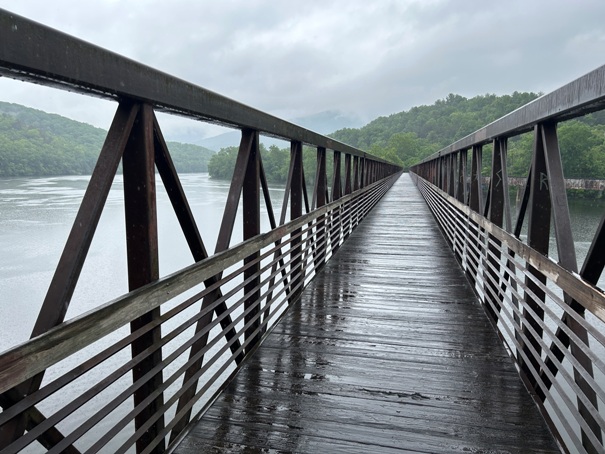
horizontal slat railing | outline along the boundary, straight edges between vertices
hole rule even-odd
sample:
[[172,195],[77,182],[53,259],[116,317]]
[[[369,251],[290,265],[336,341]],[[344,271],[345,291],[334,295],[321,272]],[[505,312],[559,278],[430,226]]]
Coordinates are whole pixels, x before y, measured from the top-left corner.
[[[411,174],[502,340],[508,348],[521,376],[565,452],[605,453],[603,438],[605,424],[605,293],[597,285],[605,263],[605,237],[604,220],[600,222],[582,268],[578,269],[566,192],[566,187],[557,134],[557,123],[605,108],[605,67],[601,67],[571,83],[499,119],[412,167]],[[516,219],[513,225],[507,168],[507,139],[533,129],[534,138],[531,163]],[[482,176],[483,146],[492,144],[490,170],[487,180]],[[550,257],[549,245],[551,232],[556,246],[556,261]],[[527,238],[520,236],[526,227]]]
[[[49,452],[120,452],[161,453],[174,447],[275,324],[308,283],[401,174],[401,168],[349,146],[0,9],[0,75],[118,101],[118,108],[29,341],[0,353],[0,449],[3,453],[45,449]],[[214,254],[208,253],[154,112],[164,111],[197,120],[215,122],[241,129],[242,137]],[[130,292],[73,319],[64,321],[78,280],[120,160],[123,165],[126,220],[127,270]],[[158,233],[155,192],[156,170],[162,180],[195,263],[166,277],[159,276]],[[281,138],[291,142],[289,170],[279,222],[275,216],[263,164],[260,133]],[[313,153],[317,161],[312,197],[308,195],[302,154]],[[232,246],[234,227],[240,204],[243,211],[243,242]],[[265,204],[271,230],[261,234],[260,204]],[[333,173],[327,178],[328,149],[332,151]]]
[[[316,227],[321,217],[333,215],[334,211],[350,202],[354,202],[355,206],[345,212],[347,219],[362,219],[384,193],[386,187],[392,185],[392,177],[385,181],[376,183],[357,194],[350,194],[267,233],[256,236],[229,249],[129,293],[90,312],[65,322],[60,326],[2,354],[0,358],[3,366],[0,372],[0,393],[7,391],[16,383],[26,380],[80,350],[82,345],[93,343],[120,328],[131,320],[160,306],[222,271],[241,262],[253,253],[272,246],[260,259],[267,259],[272,254],[289,246],[293,239],[287,236],[298,229],[305,228],[296,237],[316,235],[307,247],[325,248],[320,257],[329,255],[331,247],[327,239],[325,227],[312,232],[310,226]],[[195,300],[199,300],[206,294],[236,277],[232,274],[196,295]],[[288,252],[282,252],[270,265],[288,257]],[[241,273],[252,264],[248,264],[237,269]],[[341,228],[340,223],[331,227],[333,232]],[[214,306],[197,315],[213,311]],[[282,273],[279,269],[272,273],[276,276]],[[317,258],[307,254],[306,260]],[[104,322],[98,327],[99,320]],[[279,246],[273,245],[279,240]]]
[[[242,340],[241,351],[251,342],[243,340],[244,333],[254,321],[262,317],[262,323],[255,331],[260,334],[277,321],[289,301],[284,291],[295,292],[303,283],[288,287],[283,284],[285,278],[294,279],[303,272],[311,278],[316,270],[314,264],[317,257],[307,251],[326,246],[329,230],[317,228],[319,220],[349,203],[355,204],[342,215],[349,219],[362,219],[388,189],[396,177],[391,177],[314,211],[273,231],[254,238],[131,293],[77,318],[70,320],[22,345],[0,355],[0,391],[4,392],[79,352],[96,341],[103,345],[105,336],[127,325],[133,318],[178,299],[186,291],[220,271],[238,264],[253,251],[264,251],[258,260],[263,264],[259,274],[263,278],[258,289],[263,289],[258,303],[260,310],[255,319],[243,325],[242,320],[251,309],[241,310],[247,295],[241,291],[247,281],[239,280],[221,299],[230,302],[228,311],[215,319],[201,331],[172,347],[173,352],[155,367],[164,371],[198,339],[220,326],[221,319],[229,315],[234,317],[229,326],[213,335],[198,357],[212,353],[193,378],[207,377],[187,406],[191,407],[202,398],[205,403],[212,401],[211,387],[234,365],[238,352],[228,354],[235,338],[225,343],[224,336],[229,328],[237,328],[237,339]],[[164,348],[177,341],[179,336],[205,315],[212,312],[221,300],[195,314],[175,327],[170,324],[178,315],[218,287],[227,287],[253,264],[249,262],[229,274],[215,284],[180,302],[157,319],[133,333],[117,340],[96,355],[47,384],[12,407],[0,414],[0,425],[58,393],[73,381],[88,375],[87,381],[97,380],[85,393],[52,410],[53,414],[14,443],[4,448],[4,452],[18,452],[122,377],[145,358],[145,353],[131,359],[124,357],[124,363],[114,368],[103,364],[137,338],[160,324],[168,329],[158,344],[150,346],[150,350]],[[102,419],[114,411],[156,371],[152,370],[138,382],[128,386],[113,400],[98,409],[81,425],[75,428],[49,452],[59,452],[77,442],[84,433],[95,428]],[[132,409],[120,421],[118,426],[100,436],[86,452],[96,452],[127,426],[136,412],[142,410],[140,406]],[[192,358],[169,376],[164,375],[164,383],[155,393],[164,392],[181,377],[185,370],[196,358]],[[156,417],[166,413],[192,382],[191,380],[171,396]],[[299,230],[298,236],[305,245],[297,255],[292,255],[292,232]],[[119,448],[115,452],[127,452],[137,437],[136,433]],[[164,433],[157,436],[165,437],[181,415],[177,414],[166,426]],[[321,255],[330,255],[340,243],[328,243]],[[292,269],[292,261],[302,256],[302,267],[296,271]],[[281,260],[286,261],[272,272],[271,268]],[[270,289],[267,285],[272,278],[278,278]],[[269,301],[264,300],[270,291],[275,292]],[[332,226],[332,232],[340,229],[340,223]],[[280,246],[274,246],[278,238],[282,240]],[[219,370],[210,370],[215,364]],[[280,276],[285,269],[286,277]],[[222,347],[214,352],[216,346]]]

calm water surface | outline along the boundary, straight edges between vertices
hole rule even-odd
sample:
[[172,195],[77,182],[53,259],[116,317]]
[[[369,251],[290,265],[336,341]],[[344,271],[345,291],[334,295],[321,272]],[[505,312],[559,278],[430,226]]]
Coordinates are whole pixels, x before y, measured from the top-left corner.
[[[0,333],[0,352],[28,339],[90,177],[82,176],[45,178],[0,179],[0,318],[2,322]],[[74,296],[67,314],[68,319],[91,309],[109,300],[127,292],[125,232],[122,179],[117,175],[111,190]],[[207,174],[186,174],[181,176],[181,180],[208,251],[214,250],[230,182],[210,180]],[[158,206],[160,274],[164,276],[192,263],[194,263],[165,191],[158,178]],[[570,200],[570,207],[579,265],[581,266],[605,207],[603,201]],[[284,191],[279,188],[271,189],[273,207],[278,219]],[[239,243],[242,238],[241,229],[242,219],[238,216],[231,244]],[[267,215],[262,215],[264,232],[269,229]],[[553,241],[550,248],[556,248]]]
[[[89,180],[88,175],[45,178],[0,179],[0,319],[4,321],[0,334],[0,351],[28,339]],[[122,178],[117,175],[110,193],[67,316],[71,318],[115,297],[127,292],[125,231]],[[181,180],[208,251],[214,250],[230,182],[212,180],[205,174],[182,174]],[[158,182],[158,206],[160,274],[164,276],[194,262],[163,186]],[[277,219],[284,191],[278,188],[270,191]],[[241,220],[238,216],[231,244],[242,241]],[[263,230],[269,229],[265,214]]]
[[[88,182],[88,176],[69,176],[65,177],[11,179],[0,179],[0,315],[4,327],[0,332],[0,351],[28,339]],[[127,291],[126,266],[126,252],[122,180],[118,174],[112,187],[73,299],[68,311],[67,318],[80,314]],[[214,249],[229,186],[229,182],[211,180],[207,174],[186,174],[180,177],[209,253]],[[158,181],[158,212],[160,251],[160,274],[166,275],[192,263],[193,261],[163,186]],[[579,267],[584,259],[605,206],[604,201],[570,200],[570,206]],[[278,218],[284,189],[273,189],[271,195],[275,213]],[[237,218],[232,245],[241,241],[241,218]],[[268,222],[263,215],[263,231],[268,229]],[[557,250],[553,242],[550,250]]]

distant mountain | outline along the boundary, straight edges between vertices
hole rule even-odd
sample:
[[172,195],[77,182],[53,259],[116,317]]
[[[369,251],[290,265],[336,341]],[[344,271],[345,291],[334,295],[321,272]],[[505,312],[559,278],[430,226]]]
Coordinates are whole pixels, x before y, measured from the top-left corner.
[[[37,176],[91,174],[106,136],[106,130],[60,116],[16,104],[0,102],[0,177],[19,176]],[[199,172],[207,170],[207,163],[215,151],[196,145],[168,142],[173,160],[179,172]]]
[[199,143],[203,146],[210,150],[219,151],[224,148],[240,145],[239,144],[241,137],[241,132],[236,130],[235,130],[200,140]]
[[348,144],[368,151],[372,154],[385,158],[406,168],[451,143],[471,133],[488,123],[539,97],[537,93],[515,92],[509,95],[498,96],[494,94],[488,94],[468,98],[451,93],[444,99],[437,100],[434,104],[414,107],[408,110],[377,118],[361,128],[344,128],[332,133],[331,137]]
[[[321,134],[327,134],[343,128],[356,128],[363,124],[362,120],[357,116],[336,111],[324,111],[318,113],[289,120],[293,123]],[[212,150],[218,151],[224,148],[238,145],[242,134],[238,131],[231,131],[218,135],[200,140],[201,145]],[[261,141],[267,148],[273,145],[283,148],[285,142],[269,137],[261,137]]]
[[[376,119],[359,129],[345,128],[331,134],[336,139],[357,147],[407,168],[444,147],[537,98],[540,94],[528,92],[514,92],[509,95],[488,94],[467,98],[453,93],[431,105],[418,106],[411,109]],[[605,110],[559,124],[557,130],[564,171],[567,178],[605,178]],[[532,134],[526,134],[508,139],[508,176],[526,176],[531,161],[533,138]],[[483,153],[484,171],[486,175],[491,165],[491,146],[485,146]]]
[[318,113],[293,119],[291,122],[321,134],[328,134],[343,128],[356,128],[362,126],[363,122],[361,118],[353,114],[347,114],[337,111],[324,111]]

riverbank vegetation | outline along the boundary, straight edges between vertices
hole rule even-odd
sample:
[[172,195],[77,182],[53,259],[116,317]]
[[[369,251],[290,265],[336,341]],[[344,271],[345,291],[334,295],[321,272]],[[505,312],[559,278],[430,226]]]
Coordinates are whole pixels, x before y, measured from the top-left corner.
[[[106,130],[60,116],[25,107],[20,105],[0,102],[0,177],[44,176],[67,175],[84,175],[91,174],[106,136]],[[207,163],[214,152],[196,145],[169,142],[168,145],[178,172],[207,172]]]
[[[537,98],[540,94],[515,92],[511,95],[499,96],[489,94],[468,99],[458,95],[452,95],[429,106],[420,106],[385,117],[381,117],[360,128],[345,128],[330,134],[333,138],[398,164],[407,169],[412,165],[444,147],[525,104]],[[566,178],[582,178],[605,179],[605,113],[599,112],[581,118],[561,123],[558,128],[559,141]],[[529,133],[510,139],[508,145],[508,166],[509,176],[527,176],[532,152],[533,135]],[[280,149],[272,145],[268,150],[260,148],[268,180],[277,183],[286,181],[289,149]],[[209,164],[210,175],[215,178],[231,178],[238,147],[232,147],[215,154]],[[315,165],[313,153],[309,150],[305,155],[305,170],[309,180],[314,177]],[[484,173],[486,176],[491,162],[491,145],[484,147]]]
[[[378,118],[360,128],[346,128],[334,132],[331,137],[407,168],[449,144],[473,132],[488,123],[537,98],[540,94],[515,92],[510,95],[498,96],[490,94],[467,98],[453,93],[431,105],[413,107],[409,110]],[[106,134],[105,130],[56,115],[14,104],[0,102],[0,177],[91,174]],[[605,112],[597,112],[581,118],[561,123],[557,128],[566,178],[582,178],[605,179]],[[169,147],[178,172],[208,172],[212,178],[231,179],[238,147],[224,148],[218,153],[200,146],[170,142]],[[509,139],[508,145],[508,170],[510,176],[526,176],[530,162],[533,137],[531,133]],[[287,178],[290,150],[273,145],[265,148],[261,143],[261,153],[267,178],[273,184],[283,184]],[[314,182],[316,159],[314,149],[304,149],[304,165],[308,186]],[[490,145],[484,148],[484,163],[487,172],[491,159]],[[327,158],[328,176],[332,172],[331,152]]]

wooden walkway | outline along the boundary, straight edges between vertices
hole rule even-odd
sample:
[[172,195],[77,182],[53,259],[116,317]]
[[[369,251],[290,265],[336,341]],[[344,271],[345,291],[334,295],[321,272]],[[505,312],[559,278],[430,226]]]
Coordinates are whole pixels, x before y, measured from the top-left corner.
[[301,302],[294,306],[175,452],[181,454],[205,452],[266,452],[355,453],[392,452],[471,453],[560,452],[474,295],[440,233],[430,213],[408,176],[404,174],[304,293]]

